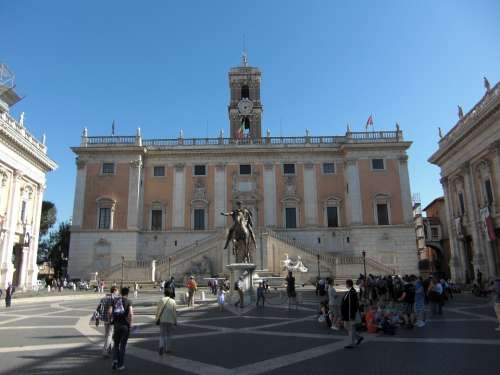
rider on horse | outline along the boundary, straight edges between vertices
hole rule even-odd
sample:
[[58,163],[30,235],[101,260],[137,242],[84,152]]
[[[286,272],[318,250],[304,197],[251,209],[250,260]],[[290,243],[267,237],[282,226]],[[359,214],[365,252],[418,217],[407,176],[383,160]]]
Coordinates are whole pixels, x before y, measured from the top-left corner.
[[256,243],[255,237],[253,229],[252,215],[251,211],[246,208],[247,207],[242,208],[242,201],[236,201],[237,208],[227,213],[221,212],[221,215],[227,216],[231,216],[233,219],[233,224],[229,230],[226,242],[224,248],[225,249],[227,248],[229,243],[234,237],[234,233],[238,225],[239,225],[238,220],[238,216],[241,212],[246,222],[246,226],[250,234],[252,240],[255,245]]

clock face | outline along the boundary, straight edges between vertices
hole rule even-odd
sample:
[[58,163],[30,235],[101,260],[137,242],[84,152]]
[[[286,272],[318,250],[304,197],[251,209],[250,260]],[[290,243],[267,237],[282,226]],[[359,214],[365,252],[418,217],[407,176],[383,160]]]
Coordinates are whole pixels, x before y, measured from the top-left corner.
[[242,98],[238,104],[238,109],[241,115],[249,115],[251,112],[253,107],[253,103],[247,98]]

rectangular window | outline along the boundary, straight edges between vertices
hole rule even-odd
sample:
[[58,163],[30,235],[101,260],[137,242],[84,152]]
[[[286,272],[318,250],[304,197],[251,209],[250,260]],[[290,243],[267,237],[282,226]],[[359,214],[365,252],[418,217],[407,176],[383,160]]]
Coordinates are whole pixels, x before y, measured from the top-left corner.
[[388,205],[384,203],[385,204],[377,204],[377,213],[378,225],[389,225]]
[[326,174],[334,174],[335,172],[335,164],[333,163],[323,163],[323,173]]
[[162,210],[157,210],[157,209],[151,211],[151,230],[154,231],[161,231],[162,229]]
[[288,228],[295,228],[297,227],[296,218],[296,208],[285,208],[285,227]]
[[194,168],[194,175],[197,176],[205,176],[206,174],[206,166],[204,165],[195,165]]
[[102,166],[102,174],[114,174],[115,170],[115,164],[113,163],[103,163]]
[[384,170],[384,159],[372,159],[372,169],[375,170]]
[[203,209],[195,209],[194,212],[194,230],[204,230],[205,228],[205,210]]
[[154,176],[157,177],[164,177],[165,175],[165,167],[163,166],[154,166]]
[[439,229],[436,227],[431,227],[431,239],[434,240],[439,240]]
[[110,229],[111,215],[111,208],[100,208],[99,213],[99,229]]
[[327,226],[330,227],[338,227],[338,211],[337,207],[333,206],[334,207],[327,207]]
[[460,193],[458,194],[460,209],[460,214],[463,215],[464,215],[465,211],[464,198],[462,193]]
[[486,194],[487,204],[490,205],[493,203],[493,196],[491,182],[488,178],[485,182],[485,190]]
[[295,175],[295,164],[284,164],[283,167],[283,173],[286,175]]
[[243,164],[239,166],[240,168],[240,175],[251,175],[252,171],[251,166],[250,164]]

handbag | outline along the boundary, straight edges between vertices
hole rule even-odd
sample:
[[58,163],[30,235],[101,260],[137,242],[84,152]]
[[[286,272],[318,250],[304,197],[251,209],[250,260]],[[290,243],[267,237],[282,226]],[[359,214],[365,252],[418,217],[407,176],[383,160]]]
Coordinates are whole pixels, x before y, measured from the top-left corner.
[[169,302],[169,300],[167,300],[167,301],[163,306],[160,312],[159,317],[156,321],[156,325],[160,325],[160,320],[165,308]]

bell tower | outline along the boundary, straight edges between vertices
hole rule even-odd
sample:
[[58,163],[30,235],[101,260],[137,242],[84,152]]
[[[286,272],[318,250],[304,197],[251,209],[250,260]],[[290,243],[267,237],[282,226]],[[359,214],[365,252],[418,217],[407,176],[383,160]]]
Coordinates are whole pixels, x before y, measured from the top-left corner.
[[241,66],[232,68],[229,73],[230,99],[228,110],[230,125],[230,136],[234,139],[254,139],[261,138],[261,117],[263,109],[260,100],[260,91],[261,73],[258,68],[248,66],[248,60],[245,51],[242,55]]

